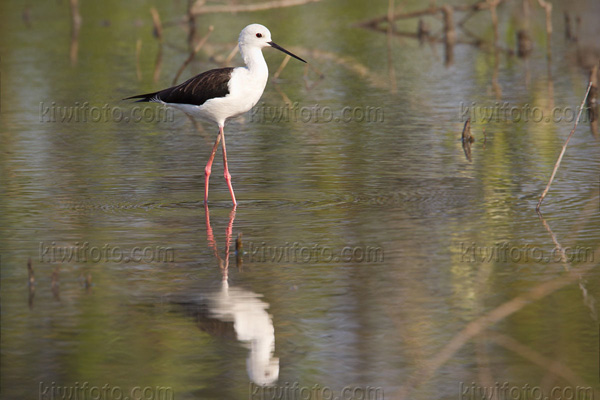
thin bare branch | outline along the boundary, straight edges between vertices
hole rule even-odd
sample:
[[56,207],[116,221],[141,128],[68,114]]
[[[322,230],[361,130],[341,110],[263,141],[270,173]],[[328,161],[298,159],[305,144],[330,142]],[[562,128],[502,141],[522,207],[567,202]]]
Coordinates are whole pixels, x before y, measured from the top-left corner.
[[237,4],[217,5],[205,6],[203,1],[199,1],[193,6],[192,11],[193,14],[198,15],[212,13],[225,13],[248,12],[260,11],[265,10],[295,6],[321,1],[322,0],[275,0],[273,1],[268,1],[260,3],[250,4]]
[[239,51],[239,47],[240,46],[236,45],[234,47],[228,55],[224,62],[225,65],[229,65],[229,64],[233,58]]
[[546,22],[547,44],[547,53],[548,59],[551,59],[551,35],[553,30],[552,25],[552,4],[544,0],[538,0],[538,4],[544,9],[546,16]]
[[566,151],[567,146],[576,129],[589,93],[592,86],[592,81],[590,80],[584,97],[579,109],[579,111],[573,127],[568,137],[563,146],[559,156],[555,164],[552,174],[546,187],[542,194],[536,207],[536,210],[539,214],[541,205],[550,188],[563,157]]
[[215,28],[211,25],[208,30],[207,34],[200,40],[194,49],[189,55],[180,68],[174,78],[172,84],[175,85],[178,79],[181,74],[193,59],[196,54],[204,45],[208,39],[214,29]]
[[279,76],[288,63],[291,58],[291,56],[287,55],[284,58],[284,59],[277,70],[274,74],[273,77],[274,79],[278,79],[279,77]]
[[576,272],[571,271],[558,278],[542,283],[506,302],[468,324],[450,340],[450,342],[439,351],[431,358],[425,362],[423,366],[410,376],[406,383],[400,390],[396,398],[402,399],[409,398],[410,391],[419,384],[428,379],[461,348],[470,340],[494,324],[517,312],[532,302],[539,300],[572,283],[580,278],[582,274],[594,268],[594,265],[589,265]]
[[582,386],[586,383],[567,366],[559,362],[555,362],[516,340],[506,335],[490,331],[486,332],[487,338],[499,345],[507,349],[537,365],[566,380],[575,386]]
[[156,8],[152,7],[150,10],[153,20],[153,24],[154,34],[161,43],[163,40],[163,30],[161,21],[160,16]]
[[[430,15],[435,15],[441,13],[443,10],[444,6],[440,6],[430,5],[428,8],[407,12],[396,13],[391,16],[392,20],[406,19]],[[469,11],[474,12],[484,10],[490,7],[488,0],[483,0],[471,5],[462,5],[450,6],[453,11]],[[370,19],[359,23],[358,26],[371,27],[378,25],[383,22],[389,21],[391,17],[387,14],[382,16]],[[503,0],[499,0],[498,3],[499,3]]]
[[142,40],[138,39],[136,43],[136,54],[135,52],[136,58],[136,75],[138,80],[142,80],[142,75],[140,63],[140,59],[142,44]]

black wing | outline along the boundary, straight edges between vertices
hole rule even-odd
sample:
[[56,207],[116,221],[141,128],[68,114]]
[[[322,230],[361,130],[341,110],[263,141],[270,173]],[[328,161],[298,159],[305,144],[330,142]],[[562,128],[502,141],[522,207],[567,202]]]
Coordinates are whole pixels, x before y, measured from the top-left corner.
[[137,102],[161,101],[168,103],[197,105],[198,106],[203,104],[208,100],[213,98],[224,97],[229,94],[229,89],[228,84],[232,74],[233,68],[229,67],[210,70],[200,74],[176,86],[151,93],[133,96],[123,99],[141,99]]

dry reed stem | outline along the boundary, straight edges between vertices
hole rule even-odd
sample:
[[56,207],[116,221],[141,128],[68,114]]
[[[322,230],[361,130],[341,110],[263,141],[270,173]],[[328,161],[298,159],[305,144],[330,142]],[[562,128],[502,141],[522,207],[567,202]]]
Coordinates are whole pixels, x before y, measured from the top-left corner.
[[482,316],[469,323],[458,333],[434,356],[427,360],[422,367],[412,374],[401,388],[396,398],[401,399],[409,398],[410,391],[416,386],[428,379],[461,348],[470,340],[491,326],[500,321],[517,312],[532,302],[539,300],[572,283],[580,278],[582,274],[594,268],[594,265],[590,265],[575,272],[571,271],[560,277],[540,284],[504,303]]
[[275,0],[273,1],[268,1],[260,3],[250,4],[237,4],[217,5],[205,6],[203,1],[197,1],[194,5],[191,11],[194,15],[198,15],[212,13],[225,13],[248,12],[260,11],[265,10],[295,6],[321,1],[322,0]]
[[141,38],[136,41],[136,51],[135,55],[136,59],[136,75],[138,80],[142,79],[141,67],[140,62],[140,58],[141,52],[142,42]]
[[224,62],[224,65],[228,65],[232,60],[235,55],[239,52],[239,46],[237,45],[235,45],[233,49],[231,51],[226,58]]
[[551,17],[552,13],[552,4],[544,0],[538,0],[538,4],[544,9],[546,16],[546,22],[547,44],[547,53],[548,59],[552,59],[551,48],[551,35],[553,30],[552,25],[552,21]]
[[214,29],[214,25],[210,25],[207,34],[201,39],[185,61],[184,62],[179,69],[174,78],[172,84],[175,85],[180,75],[191,62],[196,54],[200,51],[210,36]]
[[578,376],[567,366],[559,362],[555,362],[516,340],[506,335],[490,331],[487,331],[486,334],[488,339],[497,344],[509,350],[544,369],[566,380],[574,386],[584,386],[585,382]]
[[556,162],[552,173],[548,183],[545,189],[540,197],[539,201],[536,207],[536,210],[539,214],[541,205],[550,188],[563,157],[566,151],[567,146],[576,129],[589,93],[592,86],[592,81],[590,80],[584,97],[579,109],[579,111],[572,130],[571,131],[563,146],[558,158]]
[[276,72],[274,73],[273,77],[274,79],[278,79],[281,73],[288,63],[292,56],[286,55],[283,60]]
[[154,31],[154,33],[158,40],[162,43],[163,39],[163,30],[161,21],[160,16],[156,8],[152,7],[151,7],[150,11],[152,15]]

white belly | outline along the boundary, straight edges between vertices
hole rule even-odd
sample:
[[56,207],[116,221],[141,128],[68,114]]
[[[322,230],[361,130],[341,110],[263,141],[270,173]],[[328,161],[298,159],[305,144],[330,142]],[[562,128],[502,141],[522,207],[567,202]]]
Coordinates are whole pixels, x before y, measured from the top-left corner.
[[265,88],[268,76],[268,71],[258,74],[251,74],[248,69],[242,67],[236,68],[232,73],[229,88],[230,93],[226,97],[211,99],[198,108],[203,117],[212,119],[218,123],[224,122],[226,119],[248,112],[253,106],[257,104],[261,97]]

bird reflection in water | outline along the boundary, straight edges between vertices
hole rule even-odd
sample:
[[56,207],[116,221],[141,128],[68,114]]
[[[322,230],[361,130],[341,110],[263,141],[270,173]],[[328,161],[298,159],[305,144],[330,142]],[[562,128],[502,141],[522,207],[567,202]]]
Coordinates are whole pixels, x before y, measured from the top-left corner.
[[273,356],[275,347],[275,339],[273,321],[267,311],[269,304],[261,300],[261,295],[242,288],[228,285],[228,272],[230,249],[230,245],[235,214],[235,208],[231,211],[226,232],[225,252],[224,259],[220,256],[211,226],[209,208],[205,206],[207,237],[208,244],[213,250],[218,261],[222,275],[221,289],[209,296],[209,316],[224,322],[233,322],[234,329],[238,340],[244,343],[251,350],[247,359],[247,370],[250,380],[257,385],[265,386],[274,384],[277,380],[279,375],[279,359]]

